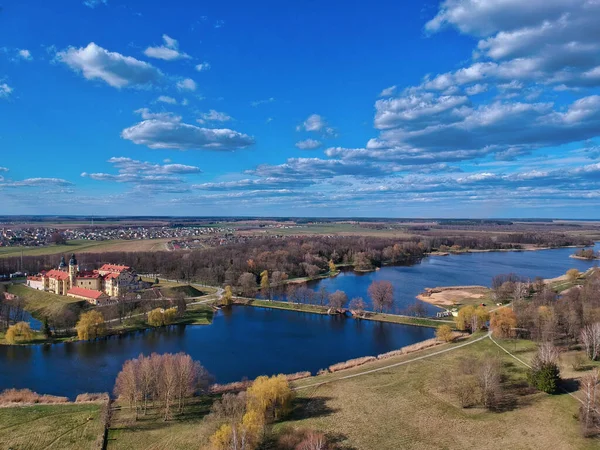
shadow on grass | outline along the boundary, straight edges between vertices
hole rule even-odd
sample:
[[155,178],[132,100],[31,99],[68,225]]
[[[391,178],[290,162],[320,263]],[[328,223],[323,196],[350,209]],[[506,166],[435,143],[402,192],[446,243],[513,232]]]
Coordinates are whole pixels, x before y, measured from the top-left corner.
[[575,392],[579,390],[580,384],[579,379],[569,378],[561,379],[558,385],[559,388],[556,394],[570,394]]
[[328,416],[336,412],[336,410],[327,406],[327,401],[332,399],[329,397],[312,397],[310,398],[299,398],[294,401],[294,407],[290,415],[286,420],[301,420],[309,418]]

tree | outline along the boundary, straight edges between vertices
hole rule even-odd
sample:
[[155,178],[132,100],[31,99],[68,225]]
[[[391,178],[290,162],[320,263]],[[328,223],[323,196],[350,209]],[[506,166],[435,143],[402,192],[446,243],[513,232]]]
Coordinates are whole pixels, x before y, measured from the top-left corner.
[[450,326],[448,325],[442,325],[437,329],[436,334],[436,338],[439,340],[446,342],[452,342],[454,339],[454,334]]
[[333,293],[329,295],[329,307],[336,310],[343,309],[348,301],[347,295],[341,290],[338,290]]
[[331,274],[333,274],[337,272],[337,269],[335,263],[334,264],[333,260],[329,260],[328,264],[329,268],[330,275]]
[[148,313],[148,325],[155,327],[159,327],[169,325],[173,323],[177,315],[177,308],[175,307],[166,309],[160,308],[156,308],[152,310]]
[[285,375],[271,376],[273,377],[262,376],[258,377],[247,390],[247,409],[253,410],[263,414],[267,422],[280,419],[290,410],[293,394]]
[[390,281],[373,281],[369,287],[368,290],[369,297],[371,298],[374,308],[381,313],[382,312],[389,309],[393,306],[394,300],[393,287]]
[[323,306],[329,298],[329,293],[325,287],[321,286],[319,290],[317,291],[316,295],[316,299],[317,299],[320,306]]
[[481,401],[484,406],[489,409],[493,409],[497,404],[501,389],[500,381],[501,379],[501,364],[499,359],[493,356],[486,356],[479,365],[477,373],[477,377],[481,393]]
[[67,241],[64,235],[58,232],[55,232],[51,235],[49,240],[51,244],[59,245],[63,245],[67,244]]
[[238,284],[241,288],[243,297],[255,297],[257,287],[256,278],[254,274],[247,272],[243,272],[240,276],[238,280]]
[[558,383],[560,380],[560,370],[558,366],[559,355],[557,350],[550,342],[545,342],[538,347],[538,350],[534,356],[531,363],[531,368],[528,373],[528,380],[530,384],[539,390],[548,393],[555,393],[558,387]]
[[354,259],[353,261],[354,265],[354,269],[360,271],[366,271],[370,270],[374,267],[373,266],[371,261],[364,252],[359,252],[354,255]]
[[600,395],[598,387],[600,376],[599,370],[596,367],[595,369],[581,378],[580,383],[580,387],[583,394],[583,402],[580,408],[580,419],[586,435],[587,435],[588,431],[600,425],[600,414],[598,410],[600,406],[598,402]]
[[366,305],[362,297],[356,297],[351,300],[349,306],[350,310],[355,314],[359,316],[363,316],[366,308]]
[[492,312],[490,319],[490,326],[494,336],[502,338],[507,338],[512,336],[517,325],[517,319],[515,314],[509,307],[504,307]]
[[5,335],[5,340],[10,344],[15,344],[19,340],[29,341],[33,338],[34,334],[30,327],[29,323],[25,322],[19,322],[9,327]]
[[267,270],[264,270],[260,275],[261,280],[260,282],[260,286],[263,296],[264,296],[270,299],[270,287],[269,274]]
[[221,303],[225,306],[230,306],[233,302],[233,296],[231,288],[232,287],[228,285],[224,287],[224,291],[221,297]]
[[76,326],[77,333],[80,340],[92,340],[103,336],[106,331],[106,326],[103,314],[97,310],[93,310],[82,314]]
[[580,336],[580,340],[583,345],[588,358],[592,360],[596,360],[600,358],[600,322],[598,322],[593,324],[585,326],[581,331]]
[[51,337],[52,333],[48,322],[48,317],[44,315],[42,327],[42,331],[44,335],[47,339]]
[[282,295],[284,290],[285,282],[287,281],[288,277],[287,273],[280,271],[274,271],[271,275],[271,279],[270,286],[271,284],[271,289],[275,295]]
[[568,270],[567,269],[566,276],[567,278],[570,282],[574,283],[580,276],[581,275],[578,269],[573,268]]
[[454,320],[455,320],[456,328],[461,331],[471,330],[472,320],[475,315],[475,309],[472,305],[468,305],[459,309],[458,313]]

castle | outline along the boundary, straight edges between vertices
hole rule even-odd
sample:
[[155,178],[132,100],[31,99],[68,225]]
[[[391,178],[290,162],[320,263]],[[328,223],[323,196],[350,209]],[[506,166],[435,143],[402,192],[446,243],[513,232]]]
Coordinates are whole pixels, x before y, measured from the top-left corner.
[[105,264],[97,270],[85,271],[80,271],[75,255],[72,253],[68,267],[63,256],[57,269],[53,269],[34,276],[27,277],[27,286],[36,289],[51,292],[55,294],[73,297],[85,300],[95,305],[105,304],[125,293],[142,288],[142,283],[138,278],[136,274],[130,267],[122,265]]

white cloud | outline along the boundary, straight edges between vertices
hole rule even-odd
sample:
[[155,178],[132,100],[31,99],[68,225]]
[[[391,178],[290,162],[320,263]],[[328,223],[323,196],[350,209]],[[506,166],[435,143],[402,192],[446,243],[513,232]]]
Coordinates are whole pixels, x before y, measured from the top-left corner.
[[320,141],[312,139],[308,139],[297,142],[295,145],[298,148],[304,150],[312,150],[317,148],[321,146],[322,144]]
[[5,99],[9,97],[13,91],[13,87],[12,89],[8,84],[4,83],[1,83],[0,86],[0,99],[5,98]]
[[387,88],[383,89],[379,95],[379,97],[385,97],[392,96],[396,93],[397,87],[398,86],[394,85]]
[[488,85],[484,84],[477,84],[470,86],[465,89],[466,94],[470,96],[476,95],[487,91],[488,89]]
[[275,98],[271,97],[270,98],[251,102],[251,106],[256,107],[260,105],[270,103],[275,102]]
[[158,97],[157,101],[160,102],[169,104],[173,104],[173,105],[177,104],[177,100],[175,98],[167,96],[162,95]]
[[172,38],[165,34],[162,35],[164,45],[159,46],[149,47],[144,51],[144,54],[149,57],[159,59],[170,61],[180,59],[188,59],[191,57],[185,53],[179,51],[179,45],[176,39]]
[[111,86],[118,88],[130,86],[145,86],[156,82],[161,78],[162,74],[159,70],[147,63],[128,56],[106,50],[92,42],[85,48],[70,47],[56,54],[57,59],[67,65],[76,72],[81,72],[86,79],[101,79]]
[[86,6],[93,9],[94,8],[99,5],[105,5],[107,4],[107,0],[84,0],[83,3]]
[[212,109],[207,113],[205,113],[201,114],[201,119],[197,119],[199,123],[204,123],[204,121],[218,121],[223,122],[232,120],[232,117],[227,114],[223,112],[219,112],[213,109]]
[[18,52],[19,57],[25,60],[30,61],[33,59],[31,54],[29,50],[25,49],[20,49]]
[[178,84],[176,85],[179,90],[182,90],[195,91],[197,87],[195,81],[190,78],[186,78],[176,83]]
[[216,129],[199,127],[181,122],[181,118],[169,114],[159,115],[153,114],[143,108],[140,112],[145,120],[122,131],[121,136],[125,139],[130,140],[136,144],[145,145],[153,149],[167,149],[167,148],[184,150],[193,149],[201,149],[226,151],[248,147],[254,143],[254,138],[245,134],[229,129]]
[[210,69],[211,67],[210,63],[206,62],[202,62],[202,63],[196,65],[195,68],[198,72],[206,71]]
[[29,178],[24,180],[14,181],[6,181],[0,184],[1,187],[33,187],[56,186],[71,186],[74,184],[64,179],[56,178]]
[[9,170],[8,168],[4,167],[0,167],[0,172],[8,172]]

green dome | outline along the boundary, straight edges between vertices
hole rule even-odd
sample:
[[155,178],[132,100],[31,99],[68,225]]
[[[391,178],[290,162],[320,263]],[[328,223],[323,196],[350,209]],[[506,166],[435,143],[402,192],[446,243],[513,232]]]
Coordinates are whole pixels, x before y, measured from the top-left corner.
[[73,255],[72,253],[71,258],[69,262],[69,265],[74,266],[78,265],[77,264],[77,261],[74,254]]

